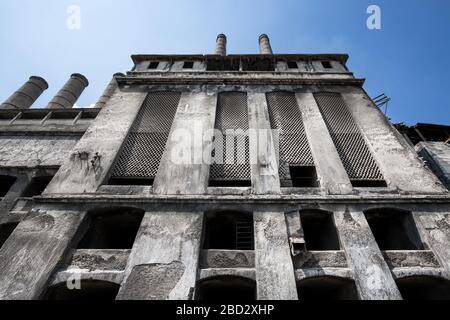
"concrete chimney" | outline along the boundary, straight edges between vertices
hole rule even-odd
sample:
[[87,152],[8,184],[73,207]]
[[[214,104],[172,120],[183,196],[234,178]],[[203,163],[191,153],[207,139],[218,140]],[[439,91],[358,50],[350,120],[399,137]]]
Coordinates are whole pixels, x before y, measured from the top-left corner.
[[266,55],[270,55],[273,54],[272,48],[271,47],[269,38],[266,34],[262,34],[259,38],[260,52],[260,54]]
[[45,79],[36,76],[32,76],[23,86],[12,95],[3,103],[0,106],[1,109],[29,109],[32,105],[45,90],[48,89],[48,84]]
[[84,90],[89,84],[87,78],[80,74],[76,73],[71,75],[71,77],[63,87],[50,102],[48,105],[48,108],[54,109],[56,108],[60,109],[61,108],[67,109],[72,108]]
[[216,41],[216,45],[215,54],[217,55],[226,56],[226,52],[227,40],[226,36],[223,34],[219,34],[217,37]]
[[103,108],[109,100],[114,93],[118,86],[117,82],[116,77],[124,77],[126,76],[122,73],[118,73],[114,74],[113,78],[110,82],[100,98],[99,99],[95,106],[95,108]]

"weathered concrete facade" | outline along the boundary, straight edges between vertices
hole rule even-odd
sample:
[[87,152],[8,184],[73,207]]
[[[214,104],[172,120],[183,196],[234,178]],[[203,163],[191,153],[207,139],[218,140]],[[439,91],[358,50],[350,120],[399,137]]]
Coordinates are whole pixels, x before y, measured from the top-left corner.
[[[202,299],[301,299],[417,299],[450,298],[450,195],[448,190],[374,104],[362,88],[364,80],[355,78],[346,66],[347,56],[340,54],[314,55],[273,55],[268,36],[259,37],[260,55],[226,55],[226,36],[219,35],[214,55],[133,55],[134,68],[126,74],[116,74],[94,109],[70,109],[89,82],[84,77],[75,73],[46,109],[27,109],[46,86],[38,77],[39,90],[23,98],[34,84],[27,84],[3,104],[0,110],[0,176],[2,180],[0,214],[0,299],[170,299],[179,300]],[[223,138],[219,134],[244,138],[234,155],[245,155],[244,163],[228,163],[213,167]]]

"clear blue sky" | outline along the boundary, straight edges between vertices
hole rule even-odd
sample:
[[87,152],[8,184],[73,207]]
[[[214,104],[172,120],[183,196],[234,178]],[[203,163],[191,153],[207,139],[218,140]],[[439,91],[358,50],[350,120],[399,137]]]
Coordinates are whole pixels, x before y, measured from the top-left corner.
[[[132,65],[129,55],[139,53],[212,53],[217,33],[225,33],[228,37],[228,53],[258,53],[258,34],[268,33],[275,53],[346,53],[350,55],[349,66],[356,76],[368,79],[365,88],[372,97],[384,92],[392,98],[389,114],[393,121],[410,123],[423,122],[450,124],[450,78],[447,74],[450,70],[450,0],[343,0],[288,0],[284,1],[264,0],[121,0],[0,0],[0,42],[1,46],[0,69],[0,101],[4,100],[32,75],[43,76],[51,85],[34,106],[43,108],[74,71],[87,76],[91,83],[78,102],[82,107],[95,103],[114,72],[126,72]],[[371,4],[380,5],[382,12],[382,30],[370,30],[366,27],[367,7]],[[69,5],[78,5],[81,9],[81,30],[69,30],[66,25],[68,14],[66,10]]]

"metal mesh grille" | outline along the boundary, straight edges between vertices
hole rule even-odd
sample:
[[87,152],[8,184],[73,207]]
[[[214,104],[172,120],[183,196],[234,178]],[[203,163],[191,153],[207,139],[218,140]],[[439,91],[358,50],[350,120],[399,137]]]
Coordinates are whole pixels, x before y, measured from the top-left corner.
[[[215,181],[249,181],[251,176],[249,157],[249,139],[247,131],[249,129],[248,118],[247,94],[242,92],[229,92],[219,94],[216,116],[215,128],[222,132],[222,137],[215,137],[215,142],[213,154],[217,161],[211,165],[210,174],[210,180]],[[240,130],[246,133],[231,133],[227,130]],[[220,156],[224,156],[220,159],[222,163],[217,163]],[[222,146],[222,154],[217,151]],[[227,154],[232,155],[234,157],[227,156]],[[230,141],[234,141],[231,146]]]
[[290,178],[289,171],[289,165],[306,166],[314,166],[314,162],[303,124],[302,114],[300,110],[294,93],[286,92],[274,92],[266,94],[267,98],[271,128],[278,131],[279,143],[275,143],[277,153],[279,156],[279,174],[281,180],[286,180]]
[[118,178],[138,179],[143,178],[151,179],[155,177],[161,160],[181,95],[179,92],[153,92],[148,94],[141,108],[126,140],[118,160],[113,171],[112,178]]
[[340,94],[334,93],[322,93],[314,95],[337,150],[350,179],[351,180],[365,180],[382,181],[383,177],[358,127]]

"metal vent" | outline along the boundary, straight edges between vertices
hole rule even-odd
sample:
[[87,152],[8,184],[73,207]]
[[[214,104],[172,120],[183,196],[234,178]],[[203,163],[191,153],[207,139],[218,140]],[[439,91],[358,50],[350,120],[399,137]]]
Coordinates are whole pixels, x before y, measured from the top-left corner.
[[320,93],[314,95],[325,122],[327,126],[338,153],[351,181],[384,181],[383,177],[358,127],[340,94],[336,93]]
[[[222,155],[221,163],[217,160],[211,165],[210,174],[210,181],[250,181],[251,173],[249,159],[249,139],[247,131],[249,129],[248,118],[247,94],[242,92],[229,92],[219,94],[216,117],[215,128],[222,132],[222,137],[215,137],[215,144],[213,154],[214,157]],[[226,132],[227,130],[240,130],[241,133]],[[230,158],[227,154],[234,155],[233,159]],[[229,150],[231,145],[232,140],[233,150]],[[222,153],[217,152],[221,147]]]
[[288,92],[271,92],[266,95],[267,98],[271,128],[277,130],[279,135],[279,143],[275,143],[277,153],[279,156],[279,174],[281,180],[290,180],[289,167],[291,165],[313,167],[314,163],[312,155],[305,131],[302,116],[294,93]]
[[253,221],[236,221],[236,249],[239,250],[253,250],[254,248],[254,238],[253,225]]
[[147,96],[127,137],[120,155],[112,174],[112,178],[129,179],[153,179],[156,175],[165,147],[176,111],[182,94],[178,92],[151,92]]

